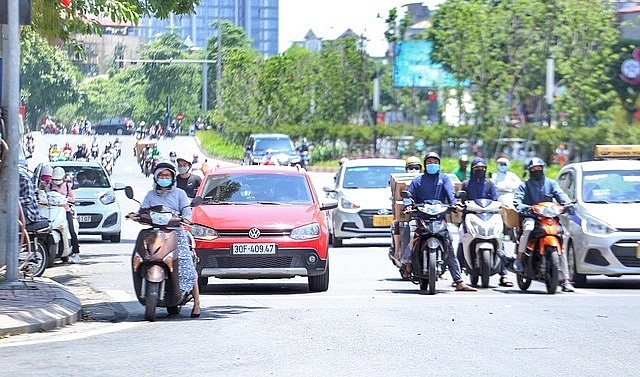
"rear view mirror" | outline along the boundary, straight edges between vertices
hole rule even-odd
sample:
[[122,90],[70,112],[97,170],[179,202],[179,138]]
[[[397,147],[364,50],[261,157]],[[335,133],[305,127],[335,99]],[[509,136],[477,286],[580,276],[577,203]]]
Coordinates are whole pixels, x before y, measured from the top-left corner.
[[134,198],[134,194],[133,190],[131,186],[126,186],[124,189],[125,193],[127,197],[127,198],[132,199]]

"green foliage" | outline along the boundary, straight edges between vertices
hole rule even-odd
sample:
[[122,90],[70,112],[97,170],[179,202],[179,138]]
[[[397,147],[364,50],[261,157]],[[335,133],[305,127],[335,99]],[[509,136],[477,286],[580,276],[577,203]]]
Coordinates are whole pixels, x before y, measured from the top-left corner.
[[243,158],[244,150],[243,145],[231,142],[219,133],[213,130],[200,130],[196,135],[199,140],[201,147],[210,154],[225,159],[240,160]]

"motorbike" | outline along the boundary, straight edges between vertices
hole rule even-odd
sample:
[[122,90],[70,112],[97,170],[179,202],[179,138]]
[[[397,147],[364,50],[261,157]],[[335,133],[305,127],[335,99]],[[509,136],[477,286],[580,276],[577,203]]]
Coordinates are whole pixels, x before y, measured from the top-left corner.
[[308,151],[302,151],[300,157],[300,166],[306,170],[308,170],[309,166],[309,160],[310,160]]
[[[500,201],[505,208],[513,208],[513,198],[514,196],[513,189],[505,189],[496,187],[498,195],[498,201]],[[518,228],[510,227],[505,223],[503,229],[503,234],[509,237],[513,242],[517,242]]]
[[35,143],[33,137],[27,137],[26,149],[29,154],[33,154],[35,149]]
[[[412,281],[418,283],[421,291],[427,291],[431,295],[435,294],[435,287],[438,277],[444,273],[446,268],[444,262],[449,251],[448,246],[449,242],[448,237],[447,221],[441,217],[451,210],[451,206],[443,203],[438,200],[429,200],[419,204],[415,203],[410,193],[406,190],[401,192],[401,197],[411,199],[412,204],[409,208],[413,219],[417,221],[416,233],[414,237],[412,264],[413,268],[412,273]],[[422,215],[420,217],[416,216],[418,214]]]
[[97,144],[93,144],[91,148],[91,156],[93,159],[97,159],[99,155],[99,147]]
[[51,231],[51,227],[48,220],[32,223],[25,225],[25,236],[28,243],[23,243],[19,254],[19,266],[26,262],[24,266],[24,270],[27,276],[34,277],[42,276],[45,270],[51,263],[49,254],[44,243]]
[[66,149],[64,151],[63,149],[61,156],[59,157],[59,161],[70,161],[72,156],[72,150]]
[[458,258],[463,270],[470,276],[471,285],[477,285],[479,278],[483,288],[488,288],[490,276],[500,272],[501,267],[502,237],[503,224],[501,212],[502,202],[486,199],[466,200],[466,192],[460,191],[456,195],[463,203],[464,232],[461,240],[462,246],[462,254]]
[[120,142],[114,142],[113,147],[116,161],[121,155],[121,147]]
[[[64,262],[68,262],[71,252],[72,254],[71,235],[66,217],[66,210],[64,206],[68,203],[66,196],[54,191],[46,192],[42,189],[38,193],[38,205],[41,215],[49,219],[51,226],[51,231],[46,237],[43,242],[48,253],[47,260],[47,267],[51,267],[57,257]],[[73,225],[77,235],[79,224],[74,215]]]
[[109,176],[112,175],[113,169],[113,158],[112,153],[104,153],[102,157],[102,165],[105,170]]
[[527,291],[533,279],[545,282],[548,294],[554,294],[558,285],[559,257],[562,253],[562,243],[563,229],[559,221],[558,216],[563,213],[573,211],[570,207],[551,202],[542,202],[530,207],[523,215],[534,216],[535,225],[527,241],[526,252],[522,255],[523,272],[511,271],[517,274],[517,285],[523,291]]
[[153,161],[150,157],[146,157],[143,163],[143,170],[145,177],[149,177],[151,174],[153,165]]
[[[155,321],[156,307],[166,307],[169,314],[179,314],[181,307],[192,299],[191,293],[180,290],[178,273],[179,269],[178,246],[177,232],[173,228],[184,225],[185,221],[169,212],[163,212],[161,206],[141,210],[137,216],[132,217],[128,215],[127,217],[142,224],[149,225],[149,227],[141,230],[137,237],[132,256],[132,273],[135,292],[139,302],[145,306],[145,321]],[[128,186],[124,190],[128,198],[134,200],[132,187]],[[195,246],[195,242],[191,236],[190,241],[192,250]]]

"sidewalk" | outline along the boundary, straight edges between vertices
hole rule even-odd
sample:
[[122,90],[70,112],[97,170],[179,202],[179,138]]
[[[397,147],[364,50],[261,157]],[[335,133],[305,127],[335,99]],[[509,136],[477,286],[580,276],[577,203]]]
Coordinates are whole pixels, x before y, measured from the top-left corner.
[[46,331],[74,323],[82,318],[82,306],[80,300],[63,286],[48,278],[36,278],[32,279],[24,279],[9,283],[5,282],[0,283],[0,338],[11,335]]

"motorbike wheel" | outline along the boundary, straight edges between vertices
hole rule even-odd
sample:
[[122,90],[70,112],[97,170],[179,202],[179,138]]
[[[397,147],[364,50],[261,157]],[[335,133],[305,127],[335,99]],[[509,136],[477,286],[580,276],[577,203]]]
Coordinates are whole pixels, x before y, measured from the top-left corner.
[[156,282],[147,282],[147,288],[145,306],[145,320],[153,322],[155,319],[156,309],[158,301],[160,283]]
[[[48,260],[48,253],[44,246],[39,239],[35,238],[34,240],[30,241],[31,243],[32,252],[26,265],[25,268],[27,276],[38,277],[42,275],[45,270],[47,266]],[[19,264],[22,264],[25,260],[27,256],[26,247],[20,254],[19,260]]]
[[481,253],[481,258],[480,262],[481,262],[480,268],[481,272],[481,283],[483,288],[489,288],[489,282],[491,274],[491,255],[490,250],[484,249],[480,251]]
[[568,247],[566,256],[568,264],[569,270],[569,274],[570,274],[569,278],[573,283],[576,287],[581,288],[586,285],[587,277],[585,274],[581,274],[577,272],[577,259],[574,247],[572,243],[570,242]]
[[[432,250],[428,252],[427,260],[428,266],[428,279],[420,279],[420,290],[426,290],[429,295],[435,294],[435,287],[437,278],[436,267],[436,251]],[[427,254],[426,252],[422,255]]]
[[559,263],[559,258],[557,250],[555,247],[546,247],[545,253],[547,258],[547,269],[546,286],[548,294],[555,294],[558,285]]
[[521,274],[518,274],[516,278],[516,279],[518,286],[522,291],[526,291],[529,287],[531,283],[531,279],[529,279],[525,277]]

